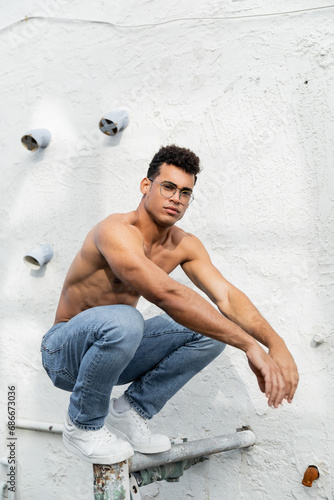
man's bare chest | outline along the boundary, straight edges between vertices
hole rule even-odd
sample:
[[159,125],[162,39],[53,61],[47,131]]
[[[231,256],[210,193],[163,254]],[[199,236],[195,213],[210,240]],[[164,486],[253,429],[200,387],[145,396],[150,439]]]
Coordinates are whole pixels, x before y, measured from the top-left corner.
[[150,252],[145,251],[145,256],[149,259],[161,269],[169,275],[177,266],[181,264],[183,260],[181,252],[176,248],[170,247],[168,248],[159,248],[158,250],[154,250]]

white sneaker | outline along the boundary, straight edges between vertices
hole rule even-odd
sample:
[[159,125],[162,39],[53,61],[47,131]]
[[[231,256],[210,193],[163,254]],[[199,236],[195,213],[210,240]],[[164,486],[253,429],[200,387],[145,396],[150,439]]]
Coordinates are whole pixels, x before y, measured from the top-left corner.
[[90,463],[101,464],[111,464],[120,462],[134,455],[133,449],[127,441],[119,439],[108,431],[105,426],[99,430],[84,430],[77,427],[73,424],[67,414],[65,418],[63,436],[63,442],[65,447],[70,451],[84,460]]
[[131,409],[121,413],[116,412],[113,407],[114,397],[110,403],[110,407],[109,412],[105,420],[105,425],[110,431],[115,433],[116,435],[126,439],[130,442],[134,450],[143,453],[157,453],[166,451],[171,449],[170,439],[166,435],[154,434],[152,435],[147,424],[147,420],[142,417],[132,408]]

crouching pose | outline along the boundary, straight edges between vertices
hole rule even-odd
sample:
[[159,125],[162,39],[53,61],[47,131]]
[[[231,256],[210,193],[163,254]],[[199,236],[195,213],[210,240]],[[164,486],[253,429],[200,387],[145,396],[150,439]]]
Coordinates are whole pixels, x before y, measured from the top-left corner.
[[[72,393],[64,427],[63,440],[67,449],[90,463],[115,463],[129,458],[135,450],[145,453],[156,453],[171,449],[168,436],[150,433],[147,423],[177,391],[221,353],[227,343],[244,351],[261,389],[268,399],[268,404],[277,408],[284,398],[291,402],[298,383],[298,373],[295,363],[284,342],[263,318],[245,294],[230,284],[213,265],[206,250],[198,238],[176,226],[190,205],[199,169],[199,158],[188,149],[168,145],[160,149],[151,162],[147,174],[140,184],[142,199],[137,209],[129,213],[110,215],[90,231],[69,269],[61,294],[54,325],[44,336],[41,349],[43,365],[55,386]],[[193,290],[170,278],[169,274],[179,265],[194,284],[207,294],[218,310]],[[157,305],[165,313],[145,321],[136,308],[140,296]],[[113,386],[131,383],[119,399],[110,399]],[[268,347],[268,354],[260,345]]]

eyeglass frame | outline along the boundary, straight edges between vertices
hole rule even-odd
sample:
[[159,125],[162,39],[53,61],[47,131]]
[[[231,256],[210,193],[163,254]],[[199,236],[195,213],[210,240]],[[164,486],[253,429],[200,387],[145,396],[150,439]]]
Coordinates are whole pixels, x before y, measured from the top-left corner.
[[[162,194],[161,189],[163,186],[163,184],[156,181],[154,179],[148,178],[149,181],[154,182],[160,185],[160,193],[163,198],[167,199],[171,198],[175,195],[176,191],[179,191],[179,198],[178,202],[184,206],[189,206],[192,201],[194,200],[194,196],[192,192],[187,190],[178,188],[175,185],[175,189],[174,191],[171,195],[167,197]],[[180,198],[182,191],[190,192],[190,199],[189,203],[186,204],[181,202],[180,199]],[[163,181],[164,182],[172,185],[175,184],[169,181]]]

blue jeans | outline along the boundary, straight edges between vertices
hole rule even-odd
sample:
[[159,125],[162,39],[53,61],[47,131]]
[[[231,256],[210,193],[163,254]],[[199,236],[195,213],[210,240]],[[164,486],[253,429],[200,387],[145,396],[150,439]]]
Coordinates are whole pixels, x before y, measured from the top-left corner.
[[125,392],[127,399],[139,414],[148,419],[160,411],[167,401],[193,377],[223,351],[225,344],[192,331],[178,324],[166,314],[144,320],[138,309],[125,305],[108,305],[88,309],[75,316],[69,321],[55,324],[43,337],[41,349],[43,366],[56,387],[71,392],[69,408],[69,416],[76,426],[83,429],[100,429],[109,410],[109,404],[112,388],[116,385],[131,384]]

